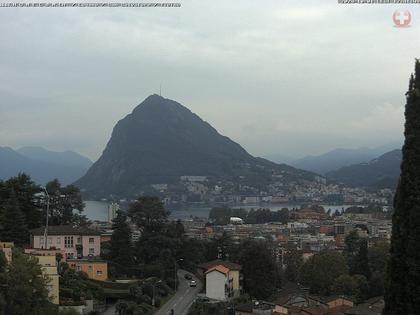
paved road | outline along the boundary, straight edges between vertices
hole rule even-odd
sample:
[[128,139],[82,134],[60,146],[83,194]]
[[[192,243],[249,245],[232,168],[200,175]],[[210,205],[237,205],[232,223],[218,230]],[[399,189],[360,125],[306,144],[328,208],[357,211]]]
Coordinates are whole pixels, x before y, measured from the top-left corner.
[[102,315],[115,315],[116,313],[116,303],[112,305],[108,308],[106,310],[103,314],[102,312]]
[[179,282],[178,289],[177,293],[158,310],[156,311],[155,315],[169,315],[172,308],[174,311],[174,315],[186,315],[188,312],[188,310],[194,301],[197,295],[201,289],[201,282],[197,278],[193,276],[193,278],[197,283],[197,287],[190,287],[189,285],[190,281],[185,279],[184,277],[187,272],[183,270],[178,270],[178,276]]
[[[201,282],[197,278],[193,276],[193,278],[197,283],[197,287],[190,287],[189,285],[190,281],[185,279],[184,277],[187,272],[183,270],[178,270],[178,277],[179,281],[177,293],[158,310],[153,314],[158,315],[169,315],[172,308],[174,311],[174,315],[186,315],[190,306],[191,306],[197,295],[201,289]],[[102,315],[115,315],[116,307],[115,309],[116,304],[112,304]]]

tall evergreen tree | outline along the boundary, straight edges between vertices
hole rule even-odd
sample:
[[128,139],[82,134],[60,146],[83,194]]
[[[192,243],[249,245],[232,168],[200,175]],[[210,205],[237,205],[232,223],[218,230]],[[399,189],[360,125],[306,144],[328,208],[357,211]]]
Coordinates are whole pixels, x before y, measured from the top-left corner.
[[406,93],[407,99],[405,111],[405,142],[403,148],[403,158],[401,166],[401,174],[394,202],[393,224],[391,246],[391,258],[388,270],[388,282],[385,297],[385,315],[408,315],[417,314],[420,307],[420,204],[420,62],[416,59],[415,68],[415,74],[411,76],[408,92]]
[[366,280],[370,278],[371,274],[368,257],[368,247],[367,240],[362,238],[359,242],[359,246],[358,251],[353,261],[353,265],[350,266],[350,274],[362,275],[366,277]]
[[120,274],[132,265],[133,258],[132,233],[130,228],[127,222],[127,216],[122,211],[118,211],[117,216],[113,221],[113,233],[111,238],[110,247],[110,259],[114,264],[116,272]]
[[19,246],[29,243],[29,236],[27,227],[25,221],[25,217],[19,205],[15,194],[13,190],[10,196],[3,206],[1,223],[0,238],[4,241],[10,241],[14,243]]

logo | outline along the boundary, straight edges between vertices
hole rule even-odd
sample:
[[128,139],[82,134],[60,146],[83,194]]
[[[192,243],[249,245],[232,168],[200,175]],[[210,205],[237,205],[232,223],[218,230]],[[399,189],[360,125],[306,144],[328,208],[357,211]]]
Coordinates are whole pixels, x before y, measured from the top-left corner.
[[409,27],[412,19],[411,13],[407,10],[403,11],[399,10],[396,10],[393,14],[393,19],[395,26],[400,28]]

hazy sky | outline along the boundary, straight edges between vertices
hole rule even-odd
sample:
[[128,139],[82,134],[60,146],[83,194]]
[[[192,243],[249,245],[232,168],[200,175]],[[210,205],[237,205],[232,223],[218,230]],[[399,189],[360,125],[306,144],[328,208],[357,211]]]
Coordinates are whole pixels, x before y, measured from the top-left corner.
[[[336,147],[377,146],[400,140],[402,132],[404,96],[415,57],[420,57],[420,5],[338,5],[335,0],[304,1],[266,0],[231,0],[227,1],[181,0],[182,8],[0,8],[0,27],[2,31],[0,46],[0,146],[40,145],[53,150],[71,149],[94,159],[98,158],[107,143],[114,125],[150,94],[157,93],[162,82],[163,96],[179,101],[223,133],[241,144],[253,155],[279,154],[297,156],[320,153]],[[392,14],[397,9],[409,9],[413,16],[412,27],[404,29],[393,27]]]

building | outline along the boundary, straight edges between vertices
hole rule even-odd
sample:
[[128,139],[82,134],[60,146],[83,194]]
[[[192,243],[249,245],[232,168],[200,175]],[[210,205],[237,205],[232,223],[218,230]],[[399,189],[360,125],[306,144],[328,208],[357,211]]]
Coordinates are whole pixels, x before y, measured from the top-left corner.
[[90,279],[101,281],[107,281],[108,269],[107,262],[103,260],[97,259],[92,258],[92,259],[87,258],[85,259],[68,259],[67,262],[70,268],[75,269],[73,270],[85,272]]
[[30,255],[39,257],[40,256],[53,256],[59,262],[66,262],[66,258],[65,251],[60,249],[50,249],[44,250],[46,249],[40,249],[28,248],[23,250],[25,253]]
[[233,224],[244,224],[244,220],[242,218],[236,217],[230,217],[230,223]]
[[239,296],[241,292],[241,278],[240,274],[241,266],[237,264],[225,261],[218,260],[216,261],[210,262],[199,266],[204,272],[206,283],[206,297],[217,300],[224,301],[229,300],[230,298]]
[[61,249],[64,250],[65,258],[68,259],[99,256],[101,248],[101,232],[82,227],[74,227],[70,225],[63,225],[61,226],[48,226],[47,247],[45,248],[44,227],[31,230],[30,229],[31,247],[35,249]]
[[1,242],[0,240],[0,252],[1,250],[4,254],[7,261],[7,263],[11,263],[12,259],[12,252],[14,245],[14,243],[12,242]]
[[117,203],[110,203],[108,207],[108,222],[111,223],[116,218],[117,214],[117,213],[120,209],[119,204]]

